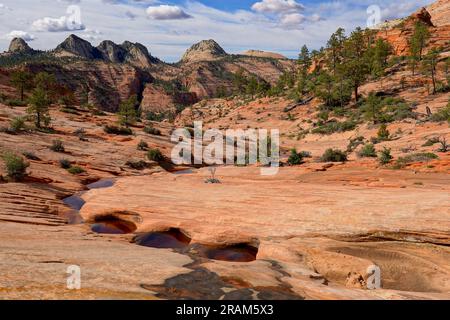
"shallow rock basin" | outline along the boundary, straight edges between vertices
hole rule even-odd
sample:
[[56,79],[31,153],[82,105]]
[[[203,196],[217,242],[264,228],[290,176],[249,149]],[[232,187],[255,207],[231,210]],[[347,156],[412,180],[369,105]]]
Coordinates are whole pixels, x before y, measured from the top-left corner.
[[[65,204],[73,210],[66,214],[65,218],[68,220],[68,224],[79,224],[84,222],[83,218],[80,216],[79,212],[86,203],[82,197],[85,192],[86,191],[82,191],[64,199],[63,200],[64,204]],[[88,190],[97,189],[108,188],[113,186],[116,180],[110,179],[103,179],[94,183],[87,185]]]
[[172,228],[166,231],[154,232],[143,234],[136,236],[134,240],[137,245],[156,248],[166,248],[181,249],[185,248],[190,244],[191,240],[187,235],[180,230],[175,228]]
[[94,232],[104,234],[128,234],[133,232],[136,230],[136,226],[132,223],[127,221],[111,219],[112,220],[99,221],[93,224],[92,223],[91,230]]
[[258,248],[248,244],[238,244],[227,246],[220,247],[206,246],[199,246],[198,249],[201,255],[209,259],[216,260],[234,262],[250,262],[256,260]]

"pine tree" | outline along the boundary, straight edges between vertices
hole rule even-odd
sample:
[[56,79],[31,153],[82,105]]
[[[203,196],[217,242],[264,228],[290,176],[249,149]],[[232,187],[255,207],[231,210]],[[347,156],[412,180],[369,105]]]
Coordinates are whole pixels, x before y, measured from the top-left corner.
[[422,67],[426,74],[430,75],[432,80],[433,90],[433,94],[437,93],[436,92],[436,69],[438,61],[440,51],[434,47],[424,58],[422,61]]
[[371,120],[375,125],[379,119],[382,108],[381,100],[380,98],[376,96],[374,92],[371,92],[368,96],[364,105],[363,110],[365,116],[367,120]]
[[327,48],[329,52],[328,65],[332,65],[333,75],[336,75],[337,68],[338,64],[342,62],[343,56],[343,45],[346,39],[345,35],[345,31],[343,28],[339,28],[335,33],[333,33],[327,43]]
[[14,72],[11,75],[11,83],[18,91],[20,95],[20,100],[24,102],[24,94],[25,90],[30,89],[32,85],[32,77],[28,72],[19,70]]
[[413,54],[418,56],[420,62],[422,59],[423,55],[423,51],[430,36],[430,33],[427,26],[425,24],[421,22],[417,22],[415,25],[414,31],[412,36],[410,40],[411,51]]
[[301,49],[301,51],[298,58],[298,64],[300,69],[300,73],[302,77],[306,77],[306,75],[307,75],[312,63],[311,57],[309,51],[309,50],[305,44]]
[[137,97],[138,96],[134,95],[128,99],[124,101],[120,104],[119,111],[119,122],[121,125],[125,125],[127,128],[134,123],[135,123],[136,119],[136,107],[138,104]]
[[421,22],[417,22],[415,26],[414,32],[409,41],[410,52],[409,53],[409,64],[411,68],[413,76],[415,74],[418,64],[422,59],[423,51],[430,36],[429,30],[425,24]]
[[34,117],[35,125],[39,130],[42,126],[43,121],[47,128],[51,120],[49,113],[49,107],[51,103],[47,93],[44,89],[38,87],[33,91],[31,96],[29,99],[30,106],[26,111]]
[[345,42],[344,46],[345,54],[345,64],[344,71],[347,78],[350,82],[353,88],[356,103],[359,99],[359,88],[366,79],[369,72],[368,60],[366,55],[367,47],[365,39],[363,30],[359,27],[354,31],[353,31],[349,39]]

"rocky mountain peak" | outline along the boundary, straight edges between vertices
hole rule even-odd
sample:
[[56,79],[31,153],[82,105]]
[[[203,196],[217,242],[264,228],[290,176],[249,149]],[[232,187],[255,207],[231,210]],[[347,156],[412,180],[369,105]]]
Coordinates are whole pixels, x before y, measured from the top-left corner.
[[126,52],[125,61],[126,62],[136,66],[144,68],[148,67],[153,64],[160,62],[157,58],[152,57],[147,48],[143,44],[137,43],[133,43],[129,41],[125,41],[121,46]]
[[101,54],[102,55],[102,59],[108,61],[115,63],[120,63],[124,61],[126,53],[126,51],[122,46],[118,45],[112,41],[108,40],[106,40],[101,42],[97,48],[97,49]]
[[29,53],[33,52],[33,49],[21,38],[14,38],[11,42],[9,47],[8,52],[13,53]]
[[211,40],[204,40],[190,47],[183,56],[181,61],[186,63],[190,62],[205,61],[210,61],[215,60],[228,54],[223,49],[215,40],[209,39]]
[[77,36],[72,34],[63,42],[55,49],[56,52],[62,54],[70,54],[75,55],[89,59],[94,59],[98,58],[100,54],[97,49],[92,46],[89,42]]

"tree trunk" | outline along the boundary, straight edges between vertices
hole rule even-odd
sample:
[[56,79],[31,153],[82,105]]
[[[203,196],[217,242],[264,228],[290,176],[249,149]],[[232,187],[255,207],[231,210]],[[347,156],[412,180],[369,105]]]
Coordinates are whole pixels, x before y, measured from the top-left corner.
[[21,88],[21,101],[24,101],[24,85],[22,85]]
[[358,85],[354,85],[355,102],[357,103],[358,101],[359,96],[358,95]]
[[39,130],[41,127],[41,116],[40,112],[37,112],[36,115],[36,126]]
[[433,94],[437,93],[436,92],[436,85],[435,72],[434,68],[432,68],[431,73],[432,77],[433,89]]

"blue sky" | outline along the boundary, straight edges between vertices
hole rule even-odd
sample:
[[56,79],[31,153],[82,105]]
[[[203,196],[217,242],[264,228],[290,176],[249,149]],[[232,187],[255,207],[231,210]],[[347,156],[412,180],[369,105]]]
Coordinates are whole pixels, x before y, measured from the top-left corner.
[[378,21],[407,16],[422,6],[430,4],[433,0],[328,0],[317,1],[305,0],[174,0],[169,1],[159,0],[0,0],[0,52],[7,49],[11,38],[20,36],[36,49],[52,49],[72,33],[76,34],[96,45],[103,40],[110,40],[120,43],[126,40],[143,43],[153,55],[169,62],[178,61],[187,48],[198,41],[206,39],[215,39],[228,53],[238,53],[250,49],[278,52],[290,57],[296,57],[300,47],[305,44],[314,49],[318,49],[325,44],[331,33],[341,26],[349,32],[357,26],[365,27],[374,14],[373,9],[375,5]]

